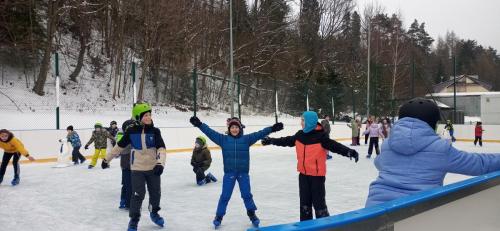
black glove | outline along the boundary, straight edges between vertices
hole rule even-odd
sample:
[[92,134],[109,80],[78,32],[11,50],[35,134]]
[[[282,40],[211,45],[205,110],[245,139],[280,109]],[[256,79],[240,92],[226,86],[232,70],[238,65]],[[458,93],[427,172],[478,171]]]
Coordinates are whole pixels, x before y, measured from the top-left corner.
[[272,144],[271,139],[270,137],[266,137],[261,140],[262,145],[264,145],[264,146]]
[[85,145],[84,149],[87,150],[89,146],[87,145]]
[[105,169],[110,167],[107,161],[104,159],[101,164],[102,169]]
[[282,130],[283,128],[283,123],[279,122],[280,123],[275,123],[272,127],[272,132],[276,132]]
[[61,138],[60,140],[59,138],[59,142],[62,142]]
[[356,150],[352,149],[350,149],[347,154],[347,158],[348,157],[352,160],[353,157],[356,163],[357,163],[359,159],[359,155]]
[[198,117],[194,116],[190,118],[190,122],[193,126],[197,127],[201,126],[202,123]]
[[153,169],[153,173],[158,176],[160,176],[163,172],[164,167],[160,164],[157,164]]

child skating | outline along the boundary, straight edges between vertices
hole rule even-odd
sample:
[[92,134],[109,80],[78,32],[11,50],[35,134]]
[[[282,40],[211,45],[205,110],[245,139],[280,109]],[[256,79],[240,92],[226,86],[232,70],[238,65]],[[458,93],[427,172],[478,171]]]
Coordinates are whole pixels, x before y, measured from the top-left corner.
[[102,162],[102,169],[109,168],[109,163],[122,152],[129,144],[132,147],[130,159],[132,191],[129,214],[130,218],[128,227],[128,231],[136,231],[137,229],[141,214],[141,208],[146,192],[146,184],[149,193],[150,217],[153,223],[163,228],[165,223],[164,219],[159,215],[161,192],[161,174],[163,173],[166,157],[166,151],[164,142],[159,129],[154,127],[151,114],[152,109],[150,105],[146,103],[138,103],[134,105],[132,113],[133,118],[139,122],[134,126],[128,128],[117,144]]
[[4,150],[2,161],[0,168],[0,184],[2,183],[7,167],[11,158],[13,158],[14,177],[11,183],[14,186],[20,183],[20,168],[19,161],[21,154],[27,158],[31,161],[36,161],[28,152],[25,148],[22,142],[13,135],[13,133],[5,129],[0,129],[0,148]]
[[326,189],[325,191],[326,159],[325,153],[330,151],[355,160],[357,163],[359,154],[354,150],[347,147],[327,137],[323,130],[322,126],[318,122],[318,117],[315,111],[307,111],[303,113],[301,120],[301,125],[303,129],[291,136],[276,138],[267,137],[261,141],[263,145],[273,145],[287,147],[295,147],[297,159],[297,170],[299,174],[300,221],[310,220],[313,219],[313,207],[314,209],[316,218],[320,218],[329,216],[329,214],[325,199]]
[[107,140],[108,138],[114,141],[115,139],[110,133],[103,128],[101,123],[96,123],[94,126],[95,130],[92,132],[92,136],[91,138],[85,146],[85,150],[87,150],[90,144],[94,143],[95,152],[94,153],[90,164],[87,168],[91,169],[95,167],[99,158],[104,159],[106,155],[107,144]]
[[217,182],[217,179],[209,172],[206,176],[204,171],[207,171],[210,166],[212,161],[211,156],[210,150],[208,149],[206,139],[202,136],[198,136],[195,141],[195,145],[191,159],[191,164],[193,168],[193,171],[196,175],[196,183],[200,186],[212,182]]
[[[243,135],[243,130],[242,125],[239,119],[233,118],[227,121],[228,129],[228,134],[226,135],[216,132],[207,125],[203,123],[196,117],[191,117],[190,122],[201,130],[211,140],[222,148],[223,161],[224,165],[224,173],[222,191],[218,204],[215,217],[213,221],[215,228],[219,227],[226,212],[227,205],[231,197],[236,182],[238,182],[241,193],[247,212],[248,217],[254,226],[258,227],[260,221],[255,212],[257,208],[254,202],[250,187],[249,166],[249,162],[250,158],[249,151],[250,146],[271,133],[279,131],[283,129],[283,123],[277,123],[272,126],[251,134]],[[325,159],[327,154],[323,153]]]
[[369,127],[365,130],[364,134],[369,136],[369,143],[368,156],[367,154],[366,158],[371,158],[373,151],[374,148],[377,155],[381,154],[380,153],[379,144],[379,138],[384,138],[384,136],[382,130],[382,125],[378,123],[376,123],[374,119]]
[[475,136],[474,145],[476,146],[479,141],[479,144],[482,148],[482,138],[483,132],[486,130],[483,130],[482,126],[482,122],[476,122],[475,131]]
[[[72,161],[74,165],[81,164],[83,164],[86,160],[86,158],[80,153],[81,143],[79,136],[72,126],[71,125],[67,127],[67,133],[66,140],[71,144],[73,148],[72,153]],[[59,140],[60,142],[63,140]]]

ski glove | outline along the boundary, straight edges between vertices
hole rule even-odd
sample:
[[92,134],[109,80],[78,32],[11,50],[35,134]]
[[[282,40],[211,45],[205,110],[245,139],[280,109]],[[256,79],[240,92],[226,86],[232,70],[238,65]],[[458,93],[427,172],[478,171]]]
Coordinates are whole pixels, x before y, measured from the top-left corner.
[[268,145],[272,144],[271,139],[270,137],[266,137],[261,140],[261,144],[265,146]]
[[102,169],[105,169],[110,167],[108,162],[104,159],[103,160],[101,164]]
[[84,149],[87,150],[89,146],[90,145],[85,145]]
[[198,117],[194,116],[190,118],[190,122],[193,126],[197,127],[201,126],[202,123]]
[[347,154],[347,157],[351,158],[350,159],[351,161],[353,157],[356,163],[357,163],[359,159],[359,155],[356,150],[352,149],[350,149]]
[[153,169],[153,173],[158,176],[160,176],[163,172],[164,167],[160,164],[157,164]]
[[280,123],[275,123],[272,127],[272,132],[276,132],[282,130],[283,128],[283,123],[279,122]]

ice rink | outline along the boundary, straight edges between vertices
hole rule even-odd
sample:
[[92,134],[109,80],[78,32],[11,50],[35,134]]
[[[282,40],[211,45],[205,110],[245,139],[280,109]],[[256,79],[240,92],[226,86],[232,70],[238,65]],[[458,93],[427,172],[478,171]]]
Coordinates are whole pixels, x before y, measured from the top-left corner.
[[[63,231],[94,230],[126,230],[128,222],[128,212],[118,209],[120,193],[121,172],[118,160],[113,160],[110,169],[103,170],[99,167],[88,171],[87,164],[65,168],[52,168],[56,163],[42,164],[25,164],[21,166],[21,184],[14,187],[10,185],[13,174],[12,165],[8,167],[4,180],[0,187],[0,230],[59,230]],[[251,151],[250,173],[252,189],[262,226],[293,222],[299,220],[298,174],[296,170],[296,157],[294,148],[268,147],[253,147]],[[221,181],[200,187],[195,184],[195,177],[190,165],[191,153],[176,153],[167,155],[166,168],[162,176],[162,196],[160,213],[166,220],[166,230],[213,230],[212,221],[221,190]],[[373,159],[366,159],[367,146],[356,147],[361,156],[360,161],[355,163],[347,158],[337,155],[327,162],[328,167],[326,179],[327,203],[331,215],[362,208],[366,199],[369,183],[376,178],[377,172],[373,164]],[[237,186],[236,186],[220,230],[245,230],[251,227]],[[454,145],[460,149],[472,152],[486,152],[491,153],[500,152],[500,144],[487,143],[481,148],[469,143],[458,142]],[[223,175],[222,158],[220,150],[212,150],[213,161],[210,170],[220,181]],[[139,224],[139,230],[160,230],[149,220],[147,194],[142,209],[142,218]],[[466,176],[449,174],[445,183],[450,183],[466,179]]]

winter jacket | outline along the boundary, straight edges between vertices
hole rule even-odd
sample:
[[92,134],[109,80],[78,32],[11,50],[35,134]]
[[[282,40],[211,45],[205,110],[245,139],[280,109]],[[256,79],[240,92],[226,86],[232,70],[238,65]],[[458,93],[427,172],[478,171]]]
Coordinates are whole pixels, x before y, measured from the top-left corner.
[[0,148],[4,150],[5,153],[19,153],[24,156],[28,158],[29,154],[27,150],[25,148],[23,144],[20,140],[15,137],[10,132],[8,138],[6,142],[4,142],[0,140]]
[[86,145],[87,146],[88,146],[94,142],[95,142],[94,145],[95,149],[106,149],[107,147],[107,140],[108,138],[112,140],[116,139],[110,134],[110,133],[103,129],[102,129],[98,131],[93,131],[92,134],[91,138]]
[[397,121],[393,127],[391,136],[382,145],[382,152],[375,160],[375,165],[379,172],[378,178],[370,185],[368,197],[366,203],[366,207],[375,205],[426,190],[442,186],[444,178],[447,172],[469,175],[480,175],[495,171],[500,170],[500,155],[492,154],[481,154],[469,153],[455,149],[449,142],[440,138],[436,133],[427,123],[417,119],[407,117]]
[[295,135],[286,137],[276,138],[270,138],[271,144],[279,146],[290,147],[295,146],[297,159],[297,171],[305,175],[314,176],[326,176],[326,155],[328,150],[342,155],[347,157],[350,149],[343,145],[333,140],[329,139],[324,132],[320,124],[318,122],[316,129],[305,134],[303,130],[299,130]]
[[[130,170],[131,167],[130,164],[131,146],[132,145],[127,145],[120,153],[120,166],[122,169],[126,169]],[[119,142],[123,137],[123,132],[119,130],[119,131],[116,136],[116,142]]]
[[371,123],[371,124],[368,128],[364,133],[365,135],[369,135],[369,137],[384,137],[383,132],[382,134],[382,129],[381,127],[382,125],[375,123]]
[[381,124],[380,127],[381,125],[381,130],[384,138],[388,138],[388,137],[390,134],[391,129],[391,125],[389,124]]
[[71,143],[72,147],[81,147],[81,142],[79,136],[75,131],[72,131],[66,135],[68,136],[66,137],[67,141]]
[[475,126],[475,136],[477,137],[481,137],[484,130],[483,130],[481,125],[477,126]]
[[257,132],[251,133],[252,134],[243,135],[243,129],[241,129],[239,134],[235,137],[228,135],[221,134],[217,132],[212,129],[207,125],[203,123],[199,128],[207,137],[222,148],[223,161],[224,167],[224,173],[249,173],[249,163],[250,159],[249,154],[249,149],[251,145],[255,144],[258,140],[262,139],[271,133],[272,131],[271,127],[267,127]]
[[354,119],[353,121],[352,119],[351,124],[347,124],[347,126],[351,128],[352,132],[352,137],[358,137],[359,135],[360,129],[358,124]]
[[119,131],[119,128],[117,127],[113,129],[112,127],[109,127],[105,129],[114,137],[116,136]]
[[112,160],[112,159],[125,152],[125,148],[129,145],[131,145],[130,158],[130,168],[134,171],[150,171],[158,164],[164,166],[166,158],[166,151],[164,142],[159,129],[151,125],[135,125],[134,127],[128,128],[123,136],[105,159],[109,164]]
[[321,126],[322,126],[324,131],[327,136],[329,136],[331,131],[331,129],[330,122],[327,120],[325,119],[321,121]]
[[453,131],[454,130],[453,125],[452,123],[446,123],[445,127],[443,128],[446,130]]
[[193,153],[191,159],[191,165],[194,167],[201,167],[205,172],[210,166],[212,161],[211,156],[210,150],[208,148],[206,144],[202,147],[193,149]]

